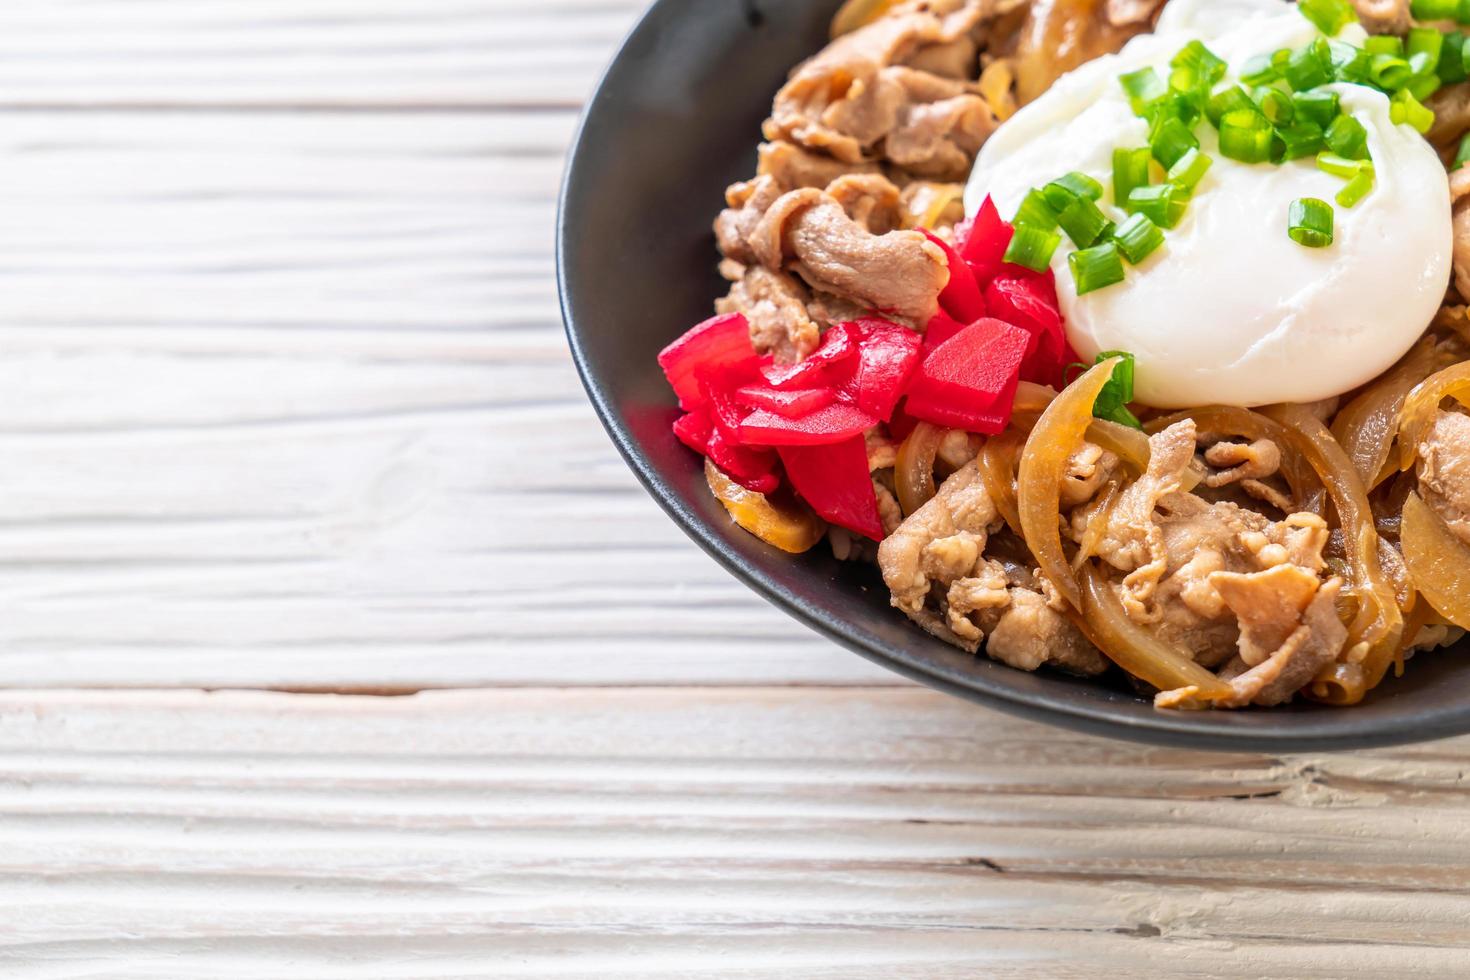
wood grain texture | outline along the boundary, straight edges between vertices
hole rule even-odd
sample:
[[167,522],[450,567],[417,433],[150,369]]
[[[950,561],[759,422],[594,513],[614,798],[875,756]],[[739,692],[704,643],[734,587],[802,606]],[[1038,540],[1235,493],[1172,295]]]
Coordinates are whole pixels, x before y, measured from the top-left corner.
[[[0,966],[48,976],[509,977],[516,976],[1091,977],[1153,972],[1177,977],[1461,977],[1470,952],[1468,741],[1347,756],[1266,758],[1156,749],[1092,739],[1002,718],[924,690],[581,691],[527,689],[380,699],[247,694],[10,694],[0,706]],[[113,972],[97,959],[121,951],[133,972]]]
[[[564,351],[552,282],[553,201],[577,107],[640,0],[9,0],[0,6],[0,668],[0,825],[0,977],[358,980],[486,977],[1061,978],[1140,975],[1247,978],[1463,977],[1470,962],[1469,740],[1347,756],[1267,758],[1161,750],[1089,739],[1010,720],[908,685],[815,638],[736,584],[685,540],[635,485],[590,413]],[[394,698],[189,690],[257,687],[351,692],[483,687]]]

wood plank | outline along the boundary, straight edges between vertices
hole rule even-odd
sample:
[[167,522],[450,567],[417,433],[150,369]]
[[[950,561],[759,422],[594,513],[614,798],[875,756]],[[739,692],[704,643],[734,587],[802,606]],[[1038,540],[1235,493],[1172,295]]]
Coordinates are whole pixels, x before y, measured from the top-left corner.
[[571,115],[354,113],[329,117],[265,112],[250,119],[207,113],[8,114],[0,114],[0,214],[0,422],[0,603],[0,675],[9,686],[248,686],[396,690],[469,684],[894,683],[893,677],[815,638],[747,592],[696,550],[642,493],[596,424],[569,363],[552,289],[552,205]]
[[576,691],[531,689],[378,699],[269,695],[13,693],[0,696],[0,964],[29,976],[172,975],[307,977],[716,976],[739,962],[742,975],[780,977],[1082,977],[1122,975],[1165,962],[1176,977],[1462,976],[1470,940],[1465,930],[1469,740],[1345,756],[1256,757],[1139,747],[1017,722],[925,691]]
[[555,0],[529,5],[513,0],[238,0],[132,0],[124,4],[102,0],[9,0],[0,7],[0,105],[48,108],[195,106],[270,107],[577,106],[643,4],[642,0]]

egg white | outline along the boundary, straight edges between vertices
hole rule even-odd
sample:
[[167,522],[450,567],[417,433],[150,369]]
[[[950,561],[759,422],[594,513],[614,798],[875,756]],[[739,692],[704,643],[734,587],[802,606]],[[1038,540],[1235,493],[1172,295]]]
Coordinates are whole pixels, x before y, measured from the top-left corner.
[[[1071,344],[1088,360],[1103,350],[1125,350],[1137,355],[1137,400],[1161,408],[1315,401],[1348,391],[1388,369],[1421,335],[1442,302],[1451,271],[1452,235],[1448,178],[1436,153],[1411,126],[1391,124],[1388,97],[1367,87],[1338,84],[1342,107],[1366,127],[1378,181],[1372,193],[1351,210],[1336,206],[1335,242],[1328,248],[1307,249],[1287,237],[1289,204],[1300,197],[1316,197],[1331,203],[1344,181],[1319,170],[1311,157],[1279,166],[1242,164],[1219,155],[1214,127],[1203,121],[1195,132],[1214,163],[1177,228],[1168,231],[1166,244],[1137,268],[1129,267],[1126,282],[1078,297],[1066,260],[1073,246],[1066,239],[1052,261]],[[1295,8],[1273,0],[1172,0],[1155,33],[1132,40],[1120,54],[1094,60],[1059,80],[1050,91],[1005,123],[982,149],[965,194],[970,214],[990,195],[1008,219],[1028,190],[1075,169],[1096,178],[1108,189],[1100,206],[1114,219],[1125,217],[1111,199],[1113,149],[1147,145],[1147,124],[1133,115],[1118,76],[1151,64],[1162,69],[1189,40],[1198,39],[1231,64],[1230,79],[1250,55],[1309,43],[1317,31]],[[1341,39],[1360,44],[1365,34],[1354,24]]]

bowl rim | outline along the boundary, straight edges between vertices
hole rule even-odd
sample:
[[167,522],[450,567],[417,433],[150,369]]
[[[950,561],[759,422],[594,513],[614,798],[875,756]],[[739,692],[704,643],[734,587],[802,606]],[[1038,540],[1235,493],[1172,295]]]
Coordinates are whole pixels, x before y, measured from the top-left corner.
[[848,622],[794,596],[769,579],[699,516],[683,504],[676,492],[651,465],[616,408],[607,387],[593,369],[580,338],[579,315],[568,275],[568,256],[574,249],[573,203],[589,184],[589,157],[597,151],[586,139],[591,122],[609,100],[608,85],[626,66],[628,51],[665,17],[693,13],[693,8],[676,0],[652,0],[619,43],[613,57],[601,71],[580,113],[566,159],[558,194],[554,246],[558,301],[574,365],[600,422],[638,481],[685,534],[746,586],[815,632],[872,662],[932,688],[1004,712],[1090,734],[1154,744],[1215,750],[1271,752],[1342,751],[1422,742],[1470,732],[1470,696],[1464,703],[1376,719],[1354,720],[1352,709],[1270,718],[1271,709],[1261,709],[1252,725],[1234,727],[1217,712],[1154,711],[1136,716],[1121,715],[1105,704],[1066,702],[1011,688],[980,675],[946,668],[860,639]]

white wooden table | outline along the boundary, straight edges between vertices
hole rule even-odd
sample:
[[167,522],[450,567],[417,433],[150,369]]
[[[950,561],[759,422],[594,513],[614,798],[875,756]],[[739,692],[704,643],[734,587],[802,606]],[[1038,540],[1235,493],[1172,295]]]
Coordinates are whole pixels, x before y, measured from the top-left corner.
[[686,541],[634,484],[591,415],[564,351],[552,283],[552,201],[580,98],[637,10],[628,0],[5,0],[0,23],[0,678],[0,976],[48,978],[883,977],[1462,977],[1470,975],[1470,740],[1354,755],[1275,758],[1163,750],[1097,740],[1017,722],[904,683],[817,639],[745,591]]

